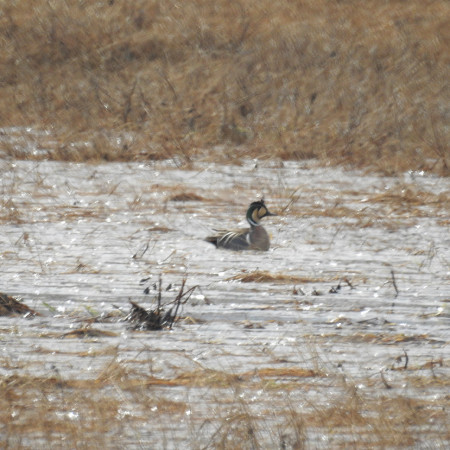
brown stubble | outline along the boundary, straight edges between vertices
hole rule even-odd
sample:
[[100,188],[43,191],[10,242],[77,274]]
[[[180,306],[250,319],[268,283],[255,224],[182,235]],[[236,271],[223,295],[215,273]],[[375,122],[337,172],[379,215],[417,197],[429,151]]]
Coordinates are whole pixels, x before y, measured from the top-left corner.
[[[25,443],[38,437],[48,443],[69,439],[82,445],[106,444],[112,435],[120,437],[125,429],[134,430],[136,440],[141,435],[140,428],[151,423],[155,442],[171,438],[165,432],[188,412],[191,417],[191,432],[185,438],[193,442],[209,442],[213,448],[236,448],[236,442],[240,442],[241,447],[267,445],[268,440],[275,445],[284,441],[295,442],[295,448],[305,448],[307,440],[306,429],[314,429],[333,441],[333,449],[352,441],[353,445],[410,446],[427,439],[444,443],[450,438],[450,430],[446,424],[448,400],[438,405],[432,395],[417,396],[417,392],[430,392],[448,385],[448,380],[429,368],[409,366],[390,370],[376,378],[372,376],[355,380],[315,355],[309,363],[277,368],[259,367],[252,371],[237,373],[209,369],[198,364],[196,370],[186,371],[180,369],[171,377],[163,377],[147,372],[150,361],[142,360],[139,369],[135,361],[124,359],[116,348],[111,354],[112,358],[92,379],[71,379],[55,370],[46,376],[20,375],[3,375],[0,380],[3,395],[0,401],[3,438],[12,445],[21,440]],[[185,390],[185,401],[171,399],[171,390],[179,391],[180,386]],[[315,399],[317,389],[331,391],[323,400]],[[197,394],[209,405],[207,411],[195,401]],[[6,367],[7,359],[3,358],[2,365]],[[441,367],[449,362],[441,361]]]

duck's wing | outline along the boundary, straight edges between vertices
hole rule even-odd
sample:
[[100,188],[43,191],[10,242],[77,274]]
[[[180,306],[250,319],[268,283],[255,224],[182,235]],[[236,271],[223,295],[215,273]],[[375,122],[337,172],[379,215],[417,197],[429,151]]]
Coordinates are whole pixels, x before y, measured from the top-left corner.
[[218,248],[224,248],[232,250],[244,250],[249,248],[250,242],[248,237],[250,229],[244,229],[242,230],[229,231],[227,230],[216,230],[217,234],[207,237],[206,241],[214,244]]

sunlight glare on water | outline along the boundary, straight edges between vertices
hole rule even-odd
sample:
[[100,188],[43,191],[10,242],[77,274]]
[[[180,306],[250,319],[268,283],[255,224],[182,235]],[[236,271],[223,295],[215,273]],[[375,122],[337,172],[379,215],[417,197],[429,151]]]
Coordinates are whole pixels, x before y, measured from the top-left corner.
[[[113,358],[131,370],[144,370],[161,378],[173,379],[181,372],[191,373],[199,369],[236,374],[245,381],[258,369],[277,370],[290,376],[289,369],[317,369],[312,361],[323,358],[323,367],[332,372],[339,370],[355,380],[378,376],[381,368],[392,367],[405,348],[415,368],[448,353],[449,251],[448,209],[437,201],[439,193],[450,191],[449,180],[409,174],[396,179],[320,167],[304,163],[286,163],[276,168],[248,162],[239,167],[197,163],[185,170],[164,162],[144,164],[120,163],[99,165],[20,161],[12,163],[2,162],[2,189],[11,206],[0,225],[2,292],[19,297],[43,316],[32,319],[0,317],[1,327],[12,332],[3,334],[5,358],[26,360],[22,372],[48,376],[48,364],[53,364],[64,378],[96,379]],[[273,240],[269,252],[232,252],[218,249],[203,240],[216,229],[245,226],[245,210],[261,193],[274,216],[262,219]],[[130,330],[124,320],[132,300],[148,308],[155,304],[161,275],[163,304],[174,300],[184,277],[188,287],[199,286],[180,312],[183,319],[170,331],[140,332]],[[328,396],[339,393],[337,388],[314,388],[312,380],[310,390],[295,400],[326,403]],[[419,207],[404,197],[410,188],[427,194],[431,200]],[[68,333],[86,325],[111,335],[72,336]],[[242,392],[237,396],[255,401],[268,391]],[[328,442],[329,436],[311,431],[312,442]],[[62,412],[69,420],[79,420],[77,411]],[[198,395],[191,392],[193,402],[202,402],[201,381]],[[109,321],[96,320],[101,314],[112,315]],[[173,388],[168,395],[186,399]],[[120,418],[132,414],[126,409],[120,410]],[[184,410],[183,416],[194,415],[192,408]],[[358,389],[370,389],[361,380]],[[434,369],[448,374],[447,366]],[[32,347],[37,344],[45,351],[37,352]],[[181,194],[187,195],[185,201],[175,199]],[[13,369],[3,368],[2,373],[11,374]]]

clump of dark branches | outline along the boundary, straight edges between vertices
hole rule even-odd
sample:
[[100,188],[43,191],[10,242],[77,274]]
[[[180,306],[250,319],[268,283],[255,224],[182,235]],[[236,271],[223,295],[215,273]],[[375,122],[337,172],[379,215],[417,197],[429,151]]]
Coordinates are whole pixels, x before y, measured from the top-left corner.
[[[174,300],[162,305],[162,280],[160,276],[159,280],[158,293],[156,297],[157,303],[155,308],[147,310],[139,305],[135,302],[131,301],[131,309],[125,320],[131,323],[132,329],[137,330],[153,330],[171,329],[176,321],[178,317],[180,306],[186,304],[192,294],[197,287],[195,286],[185,291],[186,278],[183,279],[179,290]],[[143,292],[148,292],[148,290]]]

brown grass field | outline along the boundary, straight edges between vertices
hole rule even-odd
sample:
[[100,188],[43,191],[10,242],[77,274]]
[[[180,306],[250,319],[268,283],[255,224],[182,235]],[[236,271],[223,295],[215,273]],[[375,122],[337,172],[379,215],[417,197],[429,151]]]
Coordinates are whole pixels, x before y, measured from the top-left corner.
[[121,1],[28,1],[0,2],[0,120],[5,134],[9,127],[31,127],[49,131],[51,135],[32,135],[36,152],[23,154],[16,146],[2,144],[3,151],[12,156],[78,161],[163,159],[174,158],[182,164],[198,158],[237,162],[242,158],[317,159],[322,163],[359,167],[391,174],[409,170],[427,171],[442,175],[449,175],[449,27],[450,5],[446,0],[374,1],[339,1],[313,0],[272,2],[267,0],[215,1],[196,0],[188,2],[138,0],[132,3]]

